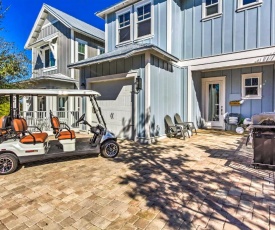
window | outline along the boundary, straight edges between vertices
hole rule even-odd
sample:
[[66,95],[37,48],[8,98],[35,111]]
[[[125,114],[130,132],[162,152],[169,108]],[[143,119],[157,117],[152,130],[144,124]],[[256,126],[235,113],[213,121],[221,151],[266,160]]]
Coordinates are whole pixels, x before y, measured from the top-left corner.
[[238,0],[238,7],[237,11],[239,11],[249,8],[260,6],[262,4],[262,0]]
[[128,41],[131,39],[131,29],[130,12],[128,12],[124,14],[118,16],[118,23],[119,21],[118,30],[118,42],[120,43]]
[[203,18],[207,18],[215,16],[220,16],[220,15],[222,12],[222,0],[203,0],[202,17]]
[[104,54],[105,53],[105,49],[102,47],[98,46],[97,52],[98,50],[98,55]]
[[261,86],[262,80],[262,73],[254,73],[252,74],[243,74],[242,77],[242,97],[245,99],[261,99],[262,93],[262,84]]
[[151,5],[150,3],[143,6],[137,8],[137,36],[138,38],[146,35],[150,35],[151,33]]
[[85,58],[85,44],[78,42],[78,61],[84,60]]
[[56,61],[52,52],[51,49],[47,49],[46,51],[45,49],[45,63],[44,67],[47,68],[51,67],[56,66]]

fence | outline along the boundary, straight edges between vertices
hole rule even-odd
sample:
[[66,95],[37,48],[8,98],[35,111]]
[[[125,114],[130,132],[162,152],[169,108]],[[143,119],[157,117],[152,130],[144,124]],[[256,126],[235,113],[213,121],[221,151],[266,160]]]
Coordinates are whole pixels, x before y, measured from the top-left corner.
[[[41,130],[45,131],[49,131],[52,129],[51,126],[50,116],[49,112],[45,111],[22,111],[21,110],[20,115],[26,119],[28,126],[36,126],[40,128]],[[76,124],[76,122],[79,118],[79,112],[77,111],[53,111],[54,116],[56,116],[59,118],[60,122],[66,123],[69,127],[75,128],[79,128],[79,124]]]

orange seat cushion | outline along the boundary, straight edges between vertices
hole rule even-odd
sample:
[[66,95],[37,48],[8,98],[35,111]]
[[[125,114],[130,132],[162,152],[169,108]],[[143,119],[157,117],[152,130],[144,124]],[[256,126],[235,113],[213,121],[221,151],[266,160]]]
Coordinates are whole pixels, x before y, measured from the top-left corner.
[[72,130],[68,131],[61,131],[59,137],[58,135],[58,140],[70,139],[74,139],[76,138],[75,134],[76,133]]
[[[48,134],[46,133],[33,133],[31,134],[35,137],[35,141],[38,143],[44,143],[46,140],[48,136]],[[34,143],[34,140],[32,136],[30,135],[26,135],[28,136],[23,136],[20,141],[22,143]]]

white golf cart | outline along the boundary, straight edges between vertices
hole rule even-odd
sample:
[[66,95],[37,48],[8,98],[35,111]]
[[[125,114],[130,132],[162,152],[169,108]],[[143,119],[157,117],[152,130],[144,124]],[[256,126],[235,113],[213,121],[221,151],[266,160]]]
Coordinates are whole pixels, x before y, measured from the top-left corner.
[[[101,153],[105,158],[113,158],[117,156],[119,152],[119,146],[116,138],[114,134],[108,131],[99,106],[95,98],[101,94],[91,90],[66,90],[24,89],[0,90],[0,96],[10,96],[10,114],[0,118],[0,175],[10,174],[16,170],[19,164],[36,161],[72,156],[95,154]],[[84,125],[88,125],[92,134],[92,138],[76,138],[75,132],[67,124],[59,122],[59,118],[50,113],[51,124],[54,136],[54,140],[49,140],[48,134],[37,127],[28,127],[26,120],[19,116],[19,104],[20,96],[75,96],[88,97],[91,103],[91,107],[96,115],[99,123],[94,127],[85,120],[85,113],[75,122]]]

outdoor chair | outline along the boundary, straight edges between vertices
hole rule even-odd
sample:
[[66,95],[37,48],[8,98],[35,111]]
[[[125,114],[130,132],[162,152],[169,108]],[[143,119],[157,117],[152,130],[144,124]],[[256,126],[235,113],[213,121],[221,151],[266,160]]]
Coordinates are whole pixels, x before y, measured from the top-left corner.
[[190,130],[193,136],[193,129],[196,134],[197,136],[197,131],[195,127],[194,122],[183,122],[179,114],[177,112],[174,117],[175,123],[177,125],[181,125],[185,127],[186,127],[186,129]]
[[172,137],[182,136],[184,140],[185,138],[185,133],[188,133],[189,138],[190,136],[187,129],[184,126],[176,125],[173,123],[171,117],[168,115],[166,115],[164,119],[165,123],[166,132],[167,136],[171,138]]

